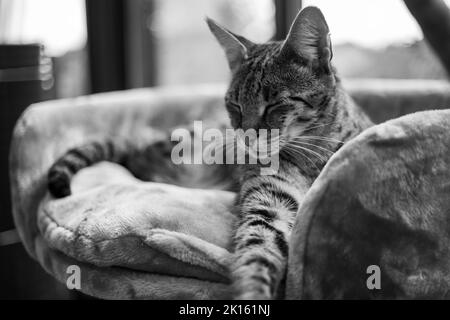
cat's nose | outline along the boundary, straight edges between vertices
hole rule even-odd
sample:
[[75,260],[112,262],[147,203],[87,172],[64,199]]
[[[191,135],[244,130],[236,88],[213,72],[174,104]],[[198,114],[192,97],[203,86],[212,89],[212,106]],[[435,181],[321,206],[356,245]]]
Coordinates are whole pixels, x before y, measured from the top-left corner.
[[241,125],[242,129],[246,132],[249,130],[258,130],[260,126],[259,119],[255,118],[254,115],[250,114],[251,115],[245,115],[243,116]]

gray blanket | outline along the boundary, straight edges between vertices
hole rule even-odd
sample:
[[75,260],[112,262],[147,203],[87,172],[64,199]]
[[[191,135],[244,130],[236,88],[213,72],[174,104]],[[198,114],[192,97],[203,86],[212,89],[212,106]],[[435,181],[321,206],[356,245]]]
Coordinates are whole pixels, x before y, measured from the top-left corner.
[[[133,132],[136,127],[149,126],[159,129],[172,126],[171,117],[160,110],[170,105],[172,120],[182,115],[187,119],[223,118],[223,112],[217,107],[219,94],[200,88],[198,92],[181,93],[172,101],[171,92],[149,93],[144,97],[129,96],[128,100],[113,94],[96,102],[94,98],[31,108],[22,118],[16,127],[11,156],[11,174],[15,220],[21,237],[30,255],[37,259],[46,270],[62,282],[68,280],[67,266],[78,265],[81,269],[81,291],[100,298],[205,299],[228,297],[227,269],[233,224],[236,218],[231,212],[233,194],[225,191],[180,188],[175,186],[137,181],[122,167],[104,163],[81,172],[73,182],[74,195],[58,200],[51,199],[46,192],[46,172],[55,158],[74,145],[113,132]],[[410,115],[370,128],[334,155],[309,192],[302,206],[290,243],[286,298],[291,299],[316,298],[388,298],[447,297],[449,273],[449,201],[450,111],[431,111]],[[367,288],[370,266],[380,267],[381,288]],[[186,113],[186,104],[193,105],[195,100],[197,107]],[[58,140],[49,144],[49,137],[59,136]]]

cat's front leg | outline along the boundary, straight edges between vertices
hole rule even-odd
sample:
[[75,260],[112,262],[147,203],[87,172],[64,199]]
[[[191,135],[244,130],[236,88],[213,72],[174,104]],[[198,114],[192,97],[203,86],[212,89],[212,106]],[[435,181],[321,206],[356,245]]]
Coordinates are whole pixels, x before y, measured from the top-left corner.
[[235,235],[235,248],[232,267],[232,279],[235,298],[240,299],[271,299],[275,297],[279,285],[285,273],[288,251],[288,239],[299,205],[298,192],[287,179],[280,176],[263,176],[250,179],[244,183],[241,189],[239,203],[241,217]]

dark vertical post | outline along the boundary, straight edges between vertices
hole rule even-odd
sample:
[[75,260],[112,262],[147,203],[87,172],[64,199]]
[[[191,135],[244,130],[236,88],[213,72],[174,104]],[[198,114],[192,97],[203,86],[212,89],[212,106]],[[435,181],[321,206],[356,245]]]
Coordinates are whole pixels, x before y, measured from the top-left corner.
[[90,62],[91,88],[92,93],[142,87],[153,86],[157,83],[155,41],[151,28],[151,21],[154,9],[154,0],[86,0],[88,35],[88,46]]
[[275,0],[276,18],[276,32],[273,40],[284,40],[289,31],[290,26],[299,11],[302,7],[302,0]]
[[93,93],[125,89],[125,61],[124,57],[125,53],[124,43],[124,20],[125,16],[124,11],[124,4],[125,0],[86,0],[86,6],[88,37],[88,46],[90,63],[91,85],[91,90]]
[[156,60],[155,39],[151,27],[152,19],[154,11],[154,0],[131,0],[133,1],[126,1],[125,38],[125,47],[126,79],[126,86],[129,88],[135,88],[153,86],[157,84],[157,67]]
[[10,166],[17,165],[9,162],[9,149],[15,123],[22,113],[30,104],[44,100],[55,98],[51,60],[43,55],[43,49],[40,45],[32,44],[7,45],[3,43],[0,47],[0,241],[0,299],[66,299],[71,297],[71,293],[61,284],[46,273],[38,263],[29,257],[21,243],[16,243],[17,239],[13,230],[14,226],[12,212],[9,178]]
[[443,0],[430,0],[426,1],[420,0],[404,0],[405,4],[420,26],[426,39],[437,55],[446,69],[448,75],[450,76],[450,10],[447,5]]

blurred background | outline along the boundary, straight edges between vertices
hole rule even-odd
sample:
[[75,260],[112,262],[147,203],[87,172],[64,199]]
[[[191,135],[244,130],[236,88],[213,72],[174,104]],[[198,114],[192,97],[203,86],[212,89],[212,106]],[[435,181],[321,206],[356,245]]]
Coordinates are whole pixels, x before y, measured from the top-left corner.
[[315,5],[321,8],[329,24],[334,48],[334,63],[342,77],[348,79],[377,78],[406,79],[447,79],[450,68],[450,0],[258,0],[0,0],[0,177],[0,298],[84,298],[78,294],[70,292],[46,275],[36,263],[27,257],[13,230],[8,180],[8,158],[9,142],[15,121],[29,104],[43,100],[74,97],[93,93],[142,87],[217,82],[226,82],[229,76],[226,61],[220,48],[211,35],[204,21],[205,16],[210,16],[231,30],[257,42],[284,39],[291,23],[301,6]]

